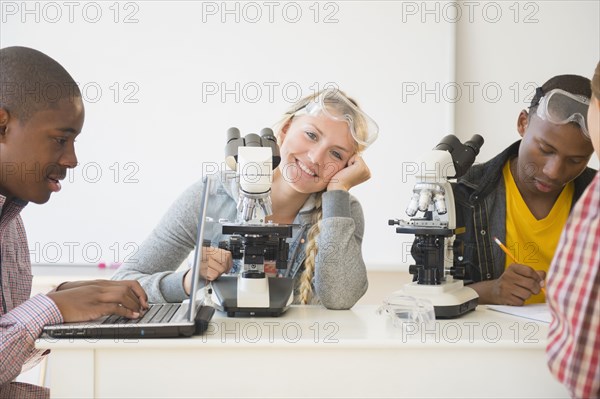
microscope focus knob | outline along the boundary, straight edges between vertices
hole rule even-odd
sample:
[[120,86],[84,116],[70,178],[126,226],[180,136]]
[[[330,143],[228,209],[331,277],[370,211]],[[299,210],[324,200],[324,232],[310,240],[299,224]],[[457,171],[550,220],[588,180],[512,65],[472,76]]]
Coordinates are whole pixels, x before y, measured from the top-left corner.
[[465,277],[465,273],[466,271],[464,266],[455,266],[450,269],[450,274],[454,277],[458,279],[464,279]]
[[243,259],[243,244],[240,236],[232,235],[229,240],[219,241],[219,248],[230,251],[233,259]]

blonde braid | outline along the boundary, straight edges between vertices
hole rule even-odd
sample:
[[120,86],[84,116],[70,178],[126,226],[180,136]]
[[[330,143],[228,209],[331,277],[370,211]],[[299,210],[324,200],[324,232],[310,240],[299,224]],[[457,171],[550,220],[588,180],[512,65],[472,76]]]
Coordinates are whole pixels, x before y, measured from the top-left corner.
[[306,256],[304,264],[304,270],[300,278],[299,294],[301,304],[309,304],[313,295],[313,280],[317,255],[318,251],[317,238],[320,232],[320,224],[322,217],[322,192],[316,194],[315,208],[312,219],[313,224],[307,234]]

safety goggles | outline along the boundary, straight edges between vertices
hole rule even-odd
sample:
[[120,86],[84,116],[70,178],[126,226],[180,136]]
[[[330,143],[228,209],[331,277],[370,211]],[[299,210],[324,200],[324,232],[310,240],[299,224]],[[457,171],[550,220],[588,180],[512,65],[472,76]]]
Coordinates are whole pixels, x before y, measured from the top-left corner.
[[589,99],[583,96],[575,95],[560,89],[553,89],[547,93],[540,99],[537,112],[538,117],[553,124],[562,125],[572,122],[577,123],[580,127],[584,135],[589,138],[589,133],[587,127],[587,113],[589,105]]
[[335,89],[327,89],[314,99],[293,114],[296,114],[302,111],[311,116],[317,116],[321,114],[335,121],[341,121],[345,122],[349,125],[350,131],[355,141],[360,145],[367,147],[373,143],[377,138],[379,129],[376,122],[359,108],[339,90]]

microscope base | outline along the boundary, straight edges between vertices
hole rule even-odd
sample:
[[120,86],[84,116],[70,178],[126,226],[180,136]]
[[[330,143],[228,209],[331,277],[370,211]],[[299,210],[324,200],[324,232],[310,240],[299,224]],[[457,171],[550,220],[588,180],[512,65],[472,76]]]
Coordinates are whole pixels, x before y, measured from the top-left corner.
[[478,294],[472,289],[463,285],[463,280],[453,280],[455,281],[445,282],[440,285],[422,285],[415,282],[406,284],[402,290],[400,290],[403,294],[419,298],[424,298],[430,300],[434,307],[436,319],[448,319],[458,317],[476,308],[478,301]]
[[293,278],[282,278],[268,277],[261,279],[250,279],[239,276],[222,276],[212,282],[212,299],[216,309],[227,313],[227,317],[242,316],[265,316],[278,317],[288,309],[293,300],[293,294],[294,282]]

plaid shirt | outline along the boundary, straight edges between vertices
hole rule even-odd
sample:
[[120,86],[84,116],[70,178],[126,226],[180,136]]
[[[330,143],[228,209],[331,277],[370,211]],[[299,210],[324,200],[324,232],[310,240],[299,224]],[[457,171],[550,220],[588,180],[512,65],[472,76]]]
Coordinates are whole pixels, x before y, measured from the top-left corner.
[[597,175],[575,207],[565,227],[547,279],[548,302],[553,316],[549,331],[547,352],[549,368],[559,380],[566,385],[573,397],[580,398],[600,398],[600,174]]
[[0,398],[40,398],[49,396],[48,389],[27,384],[13,382],[23,368],[31,367],[41,360],[47,353],[35,349],[35,341],[40,336],[43,326],[63,322],[62,316],[53,301],[45,295],[37,295],[30,299],[32,279],[28,245],[23,223],[19,213],[27,203],[17,200],[6,203],[6,198],[0,194]]

